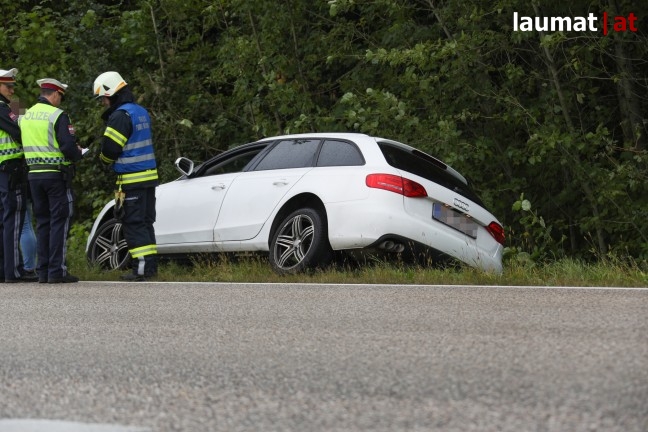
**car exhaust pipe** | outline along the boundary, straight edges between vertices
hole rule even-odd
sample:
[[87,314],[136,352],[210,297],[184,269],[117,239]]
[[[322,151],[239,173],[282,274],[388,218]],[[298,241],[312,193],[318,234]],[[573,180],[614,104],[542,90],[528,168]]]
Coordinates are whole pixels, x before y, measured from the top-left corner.
[[405,246],[404,245],[390,240],[387,240],[379,244],[379,248],[388,252],[395,252],[399,253],[404,251],[405,250]]

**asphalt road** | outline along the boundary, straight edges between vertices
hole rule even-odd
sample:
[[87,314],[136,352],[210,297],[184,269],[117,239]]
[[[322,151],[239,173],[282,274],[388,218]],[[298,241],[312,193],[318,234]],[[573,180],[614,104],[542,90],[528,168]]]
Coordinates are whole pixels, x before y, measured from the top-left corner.
[[648,289],[560,289],[488,287],[205,284],[83,282],[61,286],[30,284],[0,284],[0,432],[271,431],[570,431],[648,432]]

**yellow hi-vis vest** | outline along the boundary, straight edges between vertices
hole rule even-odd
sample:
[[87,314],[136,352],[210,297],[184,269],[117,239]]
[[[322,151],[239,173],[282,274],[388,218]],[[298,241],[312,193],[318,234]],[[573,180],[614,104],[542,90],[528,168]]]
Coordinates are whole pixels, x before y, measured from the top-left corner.
[[20,159],[23,155],[23,151],[19,143],[15,142],[9,133],[1,129],[0,130],[0,164],[12,159]]
[[20,125],[23,145],[24,155],[30,172],[53,172],[60,171],[62,166],[67,166],[71,165],[71,161],[67,160],[61,151],[56,137],[55,124],[58,118],[64,111],[46,103],[37,103],[27,111],[20,121]]

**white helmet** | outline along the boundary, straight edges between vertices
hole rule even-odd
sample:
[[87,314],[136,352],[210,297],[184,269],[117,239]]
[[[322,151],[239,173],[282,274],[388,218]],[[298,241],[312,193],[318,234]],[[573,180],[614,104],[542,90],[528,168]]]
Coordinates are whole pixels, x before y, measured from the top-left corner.
[[125,81],[118,72],[110,71],[103,73],[96,78],[94,82],[93,89],[95,97],[110,97],[116,94],[120,90],[128,84]]

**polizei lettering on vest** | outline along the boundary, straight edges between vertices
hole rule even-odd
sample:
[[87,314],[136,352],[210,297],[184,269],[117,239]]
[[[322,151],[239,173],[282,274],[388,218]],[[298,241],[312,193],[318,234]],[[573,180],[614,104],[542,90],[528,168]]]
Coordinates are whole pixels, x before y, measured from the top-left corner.
[[513,17],[513,31],[573,31],[598,31],[596,24],[598,19],[593,13],[589,13],[588,17],[531,17],[523,16],[519,17],[518,12],[514,12]]
[[25,114],[25,118],[31,120],[44,120],[48,118],[49,118],[49,113],[45,111],[41,111],[35,112],[31,111],[27,111]]
[[37,112],[33,112],[29,111],[25,113],[25,118],[28,119],[39,120],[43,120],[49,118],[50,113],[43,111]]

